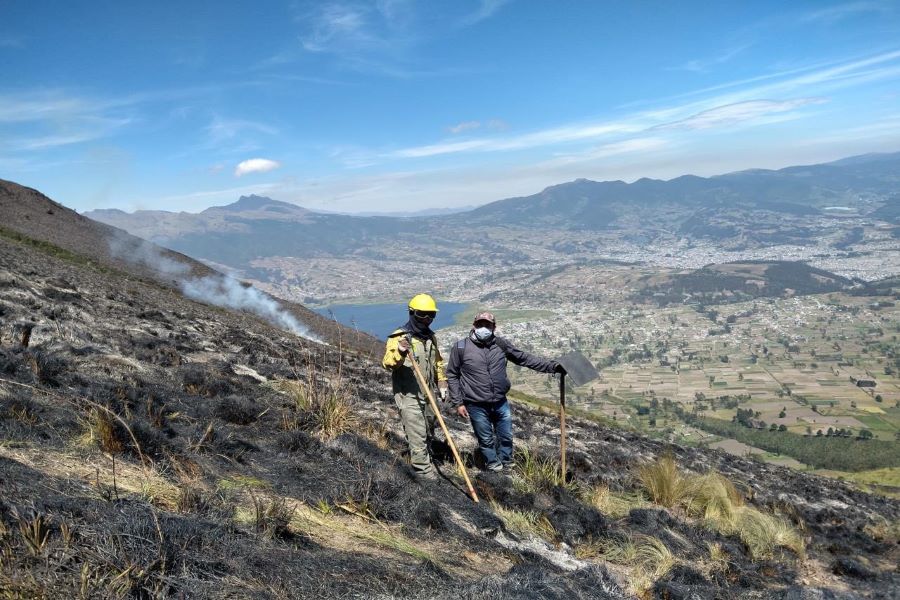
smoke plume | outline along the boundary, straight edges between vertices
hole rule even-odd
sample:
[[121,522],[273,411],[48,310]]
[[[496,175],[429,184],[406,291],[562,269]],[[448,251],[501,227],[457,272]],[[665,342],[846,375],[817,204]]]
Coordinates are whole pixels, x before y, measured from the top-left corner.
[[146,266],[162,274],[175,277],[183,294],[192,299],[219,306],[250,312],[281,328],[294,334],[314,341],[321,341],[270,296],[233,278],[223,275],[211,275],[203,277],[189,277],[189,266],[163,255],[160,247],[154,244],[126,234],[112,236],[109,241],[110,250],[113,255],[133,263]]

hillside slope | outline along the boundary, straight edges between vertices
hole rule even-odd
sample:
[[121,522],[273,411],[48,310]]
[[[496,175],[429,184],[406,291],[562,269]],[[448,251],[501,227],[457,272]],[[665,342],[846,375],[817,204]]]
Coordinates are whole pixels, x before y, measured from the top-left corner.
[[263,305],[263,309],[282,311],[294,319],[314,337],[335,344],[341,343],[375,355],[380,351],[380,343],[372,337],[338,324],[299,304],[282,301],[278,302],[254,292],[241,293],[237,283],[227,279],[221,273],[190,257],[155,245],[115,227],[92,220],[52,200],[36,190],[0,179],[0,236],[14,239],[21,236],[34,247],[49,246],[58,253],[70,253],[83,259],[84,264],[172,287],[182,291],[191,290],[198,296],[219,292],[220,299],[235,308],[239,303],[235,300],[254,300]]
[[[49,246],[0,235],[0,587],[14,597],[112,597],[535,598],[891,598],[900,583],[897,570],[899,502],[857,492],[844,484],[706,450],[672,447],[623,431],[576,419],[569,425],[570,469],[565,485],[553,476],[559,433],[555,416],[523,404],[515,406],[516,430],[520,451],[513,477],[471,471],[482,502],[474,505],[439,445],[442,480],[418,484],[402,458],[404,443],[390,395],[388,375],[363,355],[293,336],[249,314],[228,311],[186,299],[174,288],[95,265]],[[725,496],[706,489],[716,501],[703,500],[698,492],[666,503],[637,471],[670,452],[685,477],[717,470],[738,485]],[[467,424],[448,419],[469,466],[474,468],[473,443]]]

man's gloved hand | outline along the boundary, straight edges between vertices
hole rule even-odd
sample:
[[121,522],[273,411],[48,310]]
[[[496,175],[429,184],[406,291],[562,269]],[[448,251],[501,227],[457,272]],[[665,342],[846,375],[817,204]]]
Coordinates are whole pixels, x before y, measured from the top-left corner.
[[466,419],[469,419],[469,415],[465,405],[461,405],[457,407],[456,411],[457,415]]
[[449,392],[448,385],[444,382],[439,384],[438,390],[441,400],[445,402],[449,399]]
[[398,350],[402,355],[408,352],[410,346],[408,338],[402,337],[398,342],[398,347],[397,345]]
[[556,363],[554,370],[555,373],[563,374],[567,374],[567,371],[563,365],[559,363]]

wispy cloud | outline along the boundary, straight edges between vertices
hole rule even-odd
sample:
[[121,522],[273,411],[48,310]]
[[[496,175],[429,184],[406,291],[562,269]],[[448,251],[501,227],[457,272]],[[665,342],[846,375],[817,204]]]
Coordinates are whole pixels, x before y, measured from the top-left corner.
[[92,141],[113,135],[136,120],[128,111],[114,109],[101,102],[93,102],[89,99],[67,96],[55,91],[25,94],[0,95],[0,151],[35,152]]
[[475,130],[481,127],[481,122],[473,120],[471,121],[464,121],[457,124],[453,126],[447,128],[450,133],[457,134],[467,131]]
[[469,151],[487,152],[517,150],[570,142],[594,139],[615,134],[634,133],[644,128],[624,122],[607,122],[609,123],[569,125],[516,136],[472,139],[463,141],[447,141],[429,145],[406,148],[392,152],[392,156],[400,158],[418,158]]
[[782,101],[764,100],[757,100],[742,102],[721,106],[695,114],[683,119],[655,127],[659,129],[697,130],[731,126],[750,121],[758,121],[767,116],[789,112],[801,107],[813,104],[821,104],[827,101],[822,98],[802,98]]
[[[460,18],[460,3],[424,3],[413,0],[332,0],[324,2],[308,2],[295,9],[295,20],[299,27],[300,46],[305,52],[331,58],[343,69],[401,79],[457,75],[471,70],[458,68],[452,65],[422,68],[422,54],[415,52],[421,45],[447,35],[459,28],[475,24],[494,15],[509,0],[478,0],[477,8]],[[267,68],[299,60],[300,56],[290,49],[286,49],[260,63],[260,68]]]
[[280,131],[276,128],[264,123],[253,121],[237,119],[228,119],[216,116],[207,127],[207,132],[211,142],[216,143],[233,139],[248,132],[270,135],[277,135]]
[[728,62],[748,48],[750,44],[746,44],[728,49],[718,55],[702,59],[694,59],[671,69],[674,70],[684,70],[699,73],[706,73],[715,67]]
[[638,152],[646,152],[660,150],[671,143],[661,137],[641,137],[592,147],[580,152],[562,155],[536,165],[535,168],[546,169],[579,163],[586,163],[610,157]]
[[358,50],[382,43],[372,32],[368,20],[368,12],[363,6],[359,5],[336,3],[324,3],[317,6],[314,13],[309,18],[311,25],[309,32],[300,37],[303,47],[310,52],[344,51]]
[[[588,142],[611,144],[630,138],[643,137],[648,131],[691,131],[732,127],[739,124],[749,126],[801,118],[805,108],[827,102],[829,93],[844,87],[850,87],[874,81],[900,77],[900,49],[866,57],[804,69],[793,69],[782,73],[709,88],[690,101],[627,114],[617,119],[597,122],[569,124],[517,135],[488,135],[467,139],[447,139],[432,143],[398,149],[381,156],[394,159],[416,159],[454,154],[511,151]],[[459,123],[450,130],[451,134],[476,130],[477,121]]]
[[506,5],[511,3],[511,0],[480,0],[479,5],[473,12],[465,16],[461,20],[462,26],[470,26],[490,18]]
[[880,13],[888,12],[892,9],[883,2],[864,1],[840,4],[826,8],[813,11],[802,15],[801,21],[833,24],[848,18],[862,14],[875,12]]
[[278,168],[282,165],[277,161],[269,159],[259,158],[254,158],[240,162],[236,167],[234,173],[235,177],[240,177],[248,174],[268,172]]

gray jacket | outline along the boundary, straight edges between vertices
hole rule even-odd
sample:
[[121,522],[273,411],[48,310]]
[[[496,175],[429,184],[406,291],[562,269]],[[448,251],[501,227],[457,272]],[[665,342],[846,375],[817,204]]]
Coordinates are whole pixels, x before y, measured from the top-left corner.
[[506,339],[495,336],[486,343],[478,342],[471,333],[467,338],[461,340],[452,347],[446,372],[449,388],[451,406],[456,407],[464,403],[496,403],[504,401],[511,385],[506,372],[507,360],[536,371],[550,373],[556,369],[557,362],[532,355],[516,348]]

